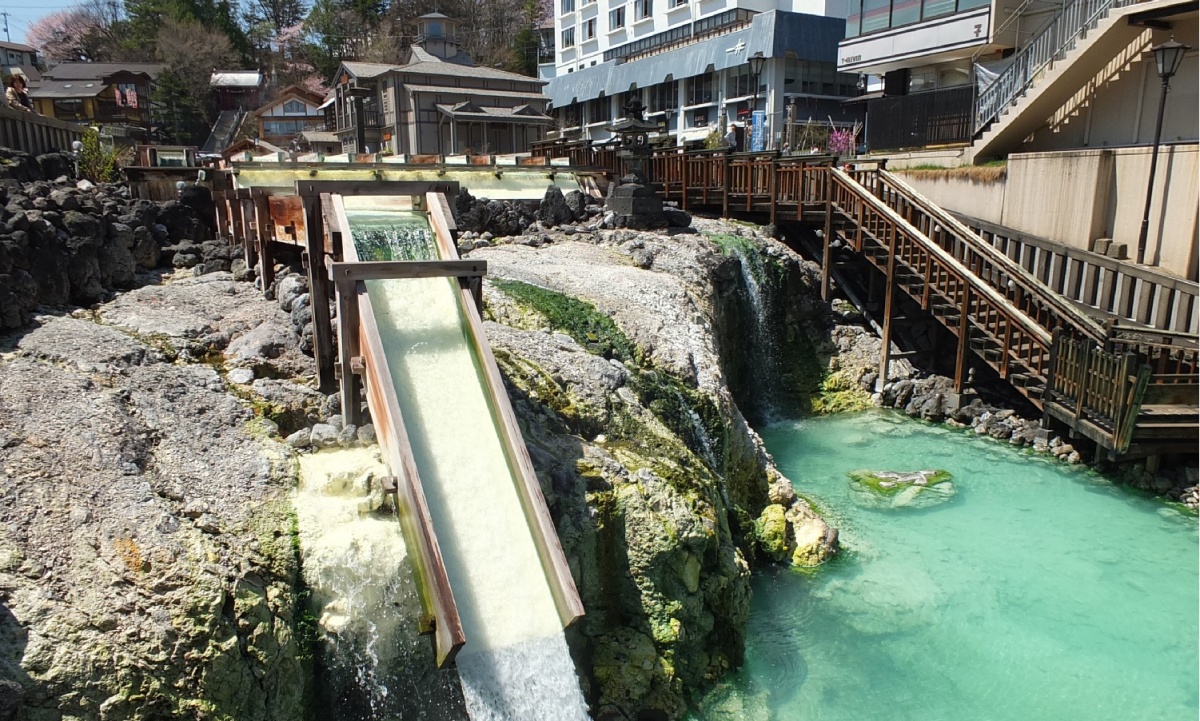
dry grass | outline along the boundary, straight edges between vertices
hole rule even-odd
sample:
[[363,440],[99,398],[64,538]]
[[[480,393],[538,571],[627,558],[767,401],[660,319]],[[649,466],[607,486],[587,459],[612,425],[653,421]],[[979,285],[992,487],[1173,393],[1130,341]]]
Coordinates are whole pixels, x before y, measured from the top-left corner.
[[950,180],[963,179],[981,183],[990,183],[1005,180],[1007,173],[1006,163],[989,163],[984,165],[949,168],[930,166],[921,166],[895,171],[896,173],[926,180]]

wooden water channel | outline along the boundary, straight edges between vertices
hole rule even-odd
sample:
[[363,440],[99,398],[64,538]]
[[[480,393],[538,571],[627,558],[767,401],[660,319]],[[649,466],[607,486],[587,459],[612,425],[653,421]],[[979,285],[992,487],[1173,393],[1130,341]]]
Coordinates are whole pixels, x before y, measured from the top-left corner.
[[[938,321],[955,338],[954,383],[958,393],[967,385],[971,363],[984,363],[1043,412],[1046,424],[1061,422],[1075,435],[1097,443],[1097,454],[1117,459],[1196,451],[1200,428],[1197,417],[1197,346],[1195,334],[1175,330],[1194,326],[1195,299],[1173,283],[1154,284],[1154,275],[1132,267],[1124,273],[1114,269],[1112,276],[1137,278],[1118,295],[1091,293],[1137,312],[1129,317],[1157,321],[1160,326],[1116,326],[1114,317],[1101,321],[1045,283],[1049,277],[1067,278],[1068,260],[1039,262],[1032,270],[988,241],[957,218],[919,195],[880,163],[838,168],[834,158],[671,150],[656,152],[647,163],[648,176],[666,198],[683,208],[778,223],[802,223],[822,230],[822,294],[828,298],[835,265],[833,239],[883,276],[885,282],[882,315],[883,354],[880,377],[885,378],[900,293]],[[611,150],[576,144],[565,149],[571,165],[597,165],[618,176],[626,168]],[[560,156],[553,145],[538,148],[547,159]]]
[[[486,272],[486,262],[459,259],[453,240],[455,229],[447,198],[458,191],[457,182],[398,181],[296,181],[289,191],[249,188],[213,192],[218,233],[241,247],[248,266],[254,268],[265,292],[274,281],[274,258],[284,247],[301,254],[312,296],[337,303],[336,333],[328,302],[312,302],[315,358],[322,392],[339,391],[347,423],[361,424],[360,405],[365,395],[385,460],[392,475],[384,480],[385,491],[395,493],[398,514],[422,602],[421,632],[433,635],[438,667],[449,666],[468,639],[457,606],[388,364],[373,306],[363,281],[370,280],[440,277],[457,278],[461,291],[460,301],[468,338],[481,365],[481,382],[516,483],[516,490],[563,627],[578,621],[584,612],[519,428],[482,327],[482,277]],[[409,196],[414,210],[426,212],[442,259],[425,261],[361,261],[356,254],[342,200],[344,195]]]

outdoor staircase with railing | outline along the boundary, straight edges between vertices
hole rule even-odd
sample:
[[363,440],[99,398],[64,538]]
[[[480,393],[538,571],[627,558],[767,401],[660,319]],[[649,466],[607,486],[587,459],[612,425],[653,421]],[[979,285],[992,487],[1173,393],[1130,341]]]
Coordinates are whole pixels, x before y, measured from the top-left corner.
[[[648,176],[664,197],[686,209],[745,216],[770,223],[824,224],[822,290],[826,295],[837,264],[864,262],[886,277],[882,324],[884,354],[880,369],[887,368],[891,325],[900,293],[907,296],[955,337],[954,382],[956,392],[968,385],[971,367],[987,366],[1048,417],[1065,422],[1076,435],[1089,437],[1112,459],[1194,450],[1200,435],[1200,387],[1197,383],[1200,355],[1195,334],[1146,328],[1126,328],[1100,321],[1037,277],[1035,273],[880,166],[840,170],[829,157],[671,150],[655,152],[648,162]],[[538,152],[546,158],[578,157],[614,178],[625,174],[623,159],[585,147],[547,145]],[[840,260],[833,256],[834,238],[840,238]]]
[[201,149],[201,153],[208,154],[219,154],[227,148],[240,127],[245,115],[245,111],[237,110],[227,110],[220,113],[208,138]]
[[1173,4],[1178,0],[1070,0],[1042,32],[1014,55],[1009,66],[978,94],[975,117],[975,141],[968,153],[970,160],[1003,155],[1014,149],[1058,110],[1110,60],[1139,42],[1148,48],[1152,33],[1147,28],[1130,25],[1126,20],[1130,14]]

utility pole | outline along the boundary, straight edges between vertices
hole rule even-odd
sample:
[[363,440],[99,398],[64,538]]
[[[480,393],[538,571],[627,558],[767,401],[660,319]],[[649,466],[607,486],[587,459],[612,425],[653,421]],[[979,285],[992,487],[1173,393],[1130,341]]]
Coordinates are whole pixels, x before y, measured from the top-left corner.
[[4,20],[4,30],[6,37],[6,42],[11,42],[8,20],[10,14],[7,10],[0,12],[0,16],[3,16]]

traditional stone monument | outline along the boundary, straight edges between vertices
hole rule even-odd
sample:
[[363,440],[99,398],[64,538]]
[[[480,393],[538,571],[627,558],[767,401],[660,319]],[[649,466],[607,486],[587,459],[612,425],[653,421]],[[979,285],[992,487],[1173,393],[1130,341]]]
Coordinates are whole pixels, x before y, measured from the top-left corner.
[[648,133],[658,129],[657,124],[644,120],[644,107],[639,99],[635,97],[622,108],[626,116],[606,128],[622,139],[617,155],[626,160],[627,174],[609,186],[605,207],[615,215],[614,224],[618,227],[637,229],[664,228],[670,224],[663,208],[663,202],[651,185],[646,182],[644,162],[653,153],[648,142]]

